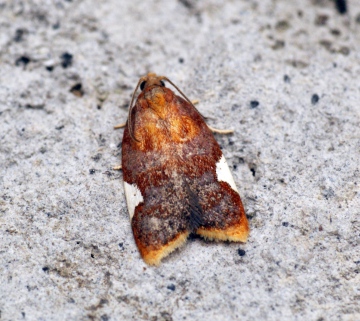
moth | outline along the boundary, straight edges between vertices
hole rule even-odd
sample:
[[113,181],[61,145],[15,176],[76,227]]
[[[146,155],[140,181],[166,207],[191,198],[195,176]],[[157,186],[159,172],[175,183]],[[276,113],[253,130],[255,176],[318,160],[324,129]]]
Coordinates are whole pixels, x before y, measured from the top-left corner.
[[[204,118],[185,95],[166,77],[150,73],[139,80],[132,97],[122,142],[122,165],[125,194],[134,238],[140,253],[145,262],[150,265],[159,265],[161,260],[185,242],[190,233],[195,233],[207,239],[246,242],[249,232],[249,228],[242,202],[229,168],[220,148]],[[170,89],[165,87],[165,80],[176,88],[183,97],[178,96]],[[134,105],[134,98],[139,86],[141,91]]]

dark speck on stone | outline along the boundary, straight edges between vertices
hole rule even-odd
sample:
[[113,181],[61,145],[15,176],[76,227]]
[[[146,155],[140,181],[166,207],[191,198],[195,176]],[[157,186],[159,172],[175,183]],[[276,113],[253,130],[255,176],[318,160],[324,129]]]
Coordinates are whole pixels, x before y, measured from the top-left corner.
[[89,172],[91,175],[94,174],[95,174],[96,170],[94,169],[90,169]]
[[259,106],[259,102],[255,100],[250,102],[250,106],[252,109],[258,107]]
[[66,52],[62,54],[60,58],[61,58],[61,66],[64,68],[66,68],[72,65],[73,55],[70,54]]
[[321,14],[317,16],[315,20],[315,25],[320,26],[324,26],[326,25],[329,18],[327,15]]
[[30,58],[29,58],[26,56],[22,56],[20,57],[15,61],[15,65],[18,66],[22,65],[25,66],[30,62]]
[[174,284],[171,284],[167,286],[167,290],[168,289],[172,291],[175,291],[176,288]]
[[94,159],[93,160],[97,162],[98,161],[101,159],[102,155],[103,154],[99,153],[94,156],[90,158]]
[[48,272],[49,271],[49,267],[46,266],[41,269],[45,272]]
[[335,195],[335,193],[333,189],[331,188],[327,188],[329,189],[325,189],[322,194],[323,194],[324,198],[327,200],[334,197]]
[[237,251],[239,256],[243,257],[244,255],[245,257],[246,251],[242,249],[238,249],[238,251]]
[[338,52],[344,55],[344,56],[348,56],[350,52],[350,49],[348,47],[344,46],[340,48]]
[[194,5],[193,5],[192,1],[188,0],[180,0],[178,1],[188,9],[193,9]]
[[45,148],[44,146],[40,148],[39,151],[39,152],[43,154],[47,152],[46,146]]
[[341,35],[341,31],[337,29],[331,29],[330,31],[332,35],[336,36],[340,36]]
[[335,0],[335,4],[337,9],[340,14],[345,14],[347,11],[347,5],[346,0]]
[[282,222],[282,226],[287,227],[289,226],[289,223],[287,222]]
[[82,97],[84,94],[84,92],[82,88],[82,84],[80,83],[79,83],[75,84],[75,85],[71,87],[70,92],[76,96],[78,97]]
[[319,100],[319,96],[317,94],[313,94],[311,100],[312,105],[313,105],[317,104]]
[[14,41],[16,42],[20,42],[24,39],[23,38],[25,31],[24,29],[17,29],[15,32]]
[[109,321],[109,317],[105,314],[101,316],[101,321]]
[[183,58],[180,58],[178,59],[179,63],[182,63],[180,64],[184,63],[184,59]]
[[240,157],[238,159],[238,163],[240,164],[244,164],[245,162],[244,158]]
[[283,79],[285,83],[290,83],[291,80],[289,76],[288,75],[284,75]]
[[255,177],[256,173],[256,172],[255,168],[250,168],[250,172],[251,171],[253,176]]

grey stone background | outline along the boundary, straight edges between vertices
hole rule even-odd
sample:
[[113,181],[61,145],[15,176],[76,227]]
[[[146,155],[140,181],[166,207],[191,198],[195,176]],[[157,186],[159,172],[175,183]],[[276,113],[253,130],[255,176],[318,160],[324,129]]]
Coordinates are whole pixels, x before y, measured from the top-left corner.
[[[36,0],[0,0],[0,320],[342,320],[360,320],[360,222],[359,168],[360,148],[360,1],[348,0],[348,13],[340,16],[331,0],[156,1]],[[168,76],[192,99],[200,99],[199,110],[210,119],[209,124],[218,128],[234,128],[235,134],[227,136],[216,135],[231,168],[251,225],[250,239],[246,244],[208,242],[193,236],[185,246],[173,253],[157,268],[146,266],[140,257],[133,239],[123,192],[122,173],[113,171],[112,167],[120,162],[122,130],[113,131],[113,125],[126,121],[129,100],[138,78],[150,71]]]

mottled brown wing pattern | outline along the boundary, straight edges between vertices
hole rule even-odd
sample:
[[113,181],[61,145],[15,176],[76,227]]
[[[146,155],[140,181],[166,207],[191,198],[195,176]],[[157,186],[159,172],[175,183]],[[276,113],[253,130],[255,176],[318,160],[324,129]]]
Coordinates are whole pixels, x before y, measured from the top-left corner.
[[159,264],[162,258],[184,243],[189,233],[193,232],[210,239],[238,241],[246,241],[249,231],[248,224],[241,200],[230,172],[219,146],[202,117],[189,102],[176,95],[157,80],[145,77],[146,84],[131,111],[131,127],[128,123],[125,128],[122,145],[122,162],[125,190],[134,238],[141,254],[146,263],[153,265]]

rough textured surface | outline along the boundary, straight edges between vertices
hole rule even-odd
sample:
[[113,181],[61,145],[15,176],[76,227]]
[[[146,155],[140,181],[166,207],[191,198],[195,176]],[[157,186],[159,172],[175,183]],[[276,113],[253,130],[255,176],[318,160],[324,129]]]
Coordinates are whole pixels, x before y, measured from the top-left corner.
[[[340,16],[331,0],[271,1],[141,1],[93,0],[41,1],[1,0],[0,8],[0,320],[286,320],[360,320],[360,224],[359,220],[360,98],[360,2],[355,0],[348,1],[348,13]],[[141,260],[132,236],[123,190],[122,173],[110,169],[119,162],[122,131],[113,131],[112,125],[125,121],[131,93],[139,77],[149,71],[167,75],[192,99],[201,99],[199,110],[208,117],[211,126],[237,129],[233,136],[216,136],[230,165],[252,228],[248,244],[213,243],[194,238],[173,254],[158,268],[149,268]]]

